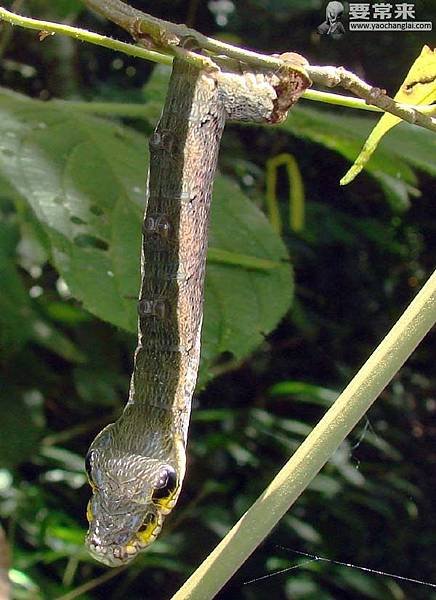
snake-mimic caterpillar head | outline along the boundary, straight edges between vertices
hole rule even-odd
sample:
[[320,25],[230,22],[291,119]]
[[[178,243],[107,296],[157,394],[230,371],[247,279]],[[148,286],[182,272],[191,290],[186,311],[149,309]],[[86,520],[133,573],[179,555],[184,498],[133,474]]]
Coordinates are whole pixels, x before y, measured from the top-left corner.
[[[176,471],[178,461],[174,459],[171,451],[165,459],[158,451],[153,457],[153,447],[146,448],[144,455],[128,444],[120,443],[120,429],[126,434],[126,429],[119,426],[119,421],[105,428],[92,443],[85,460],[86,469],[93,494],[88,504],[87,515],[89,529],[86,540],[87,547],[94,558],[107,565],[114,567],[128,562],[155,540],[162,528],[164,517],[171,511],[177,500],[183,474]],[[162,443],[156,439],[156,445]],[[166,445],[159,445],[160,450]]]

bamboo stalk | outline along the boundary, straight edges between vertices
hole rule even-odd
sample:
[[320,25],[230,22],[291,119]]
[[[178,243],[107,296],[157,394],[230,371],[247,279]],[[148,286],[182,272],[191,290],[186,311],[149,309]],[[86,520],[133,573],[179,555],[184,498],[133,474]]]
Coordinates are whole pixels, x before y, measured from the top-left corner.
[[431,328],[436,323],[436,270],[394,326],[329,410],[257,500],[172,598],[172,600],[207,600],[212,599],[273,528],[307,487],[344,439],[356,425]]

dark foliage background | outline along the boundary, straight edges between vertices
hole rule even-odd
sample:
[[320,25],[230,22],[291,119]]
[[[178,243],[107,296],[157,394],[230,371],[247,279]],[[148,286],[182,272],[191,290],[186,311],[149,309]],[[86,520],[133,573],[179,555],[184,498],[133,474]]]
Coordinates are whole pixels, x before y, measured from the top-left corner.
[[[297,160],[305,185],[306,227],[298,234],[287,226],[287,178],[281,173],[278,191],[285,243],[295,270],[295,300],[278,326],[250,354],[224,351],[207,364],[192,420],[188,475],[177,510],[168,518],[163,536],[127,570],[115,575],[92,561],[82,547],[88,491],[83,470],[83,457],[95,433],[121,411],[126,398],[135,335],[94,317],[72,295],[53,266],[52,241],[24,197],[12,189],[5,176],[0,181],[0,332],[2,380],[0,398],[0,513],[13,556],[12,573],[15,598],[169,598],[261,492],[375,347],[434,268],[436,231],[434,137],[402,126],[381,145],[379,162],[344,189],[337,184],[372,124],[371,117],[302,103],[285,127],[273,131],[232,126],[225,132],[219,170],[236,182],[255,205],[263,206],[266,160],[285,151]],[[323,562],[308,563],[291,552],[290,548],[436,583],[435,553],[435,423],[434,332],[425,340],[361,423],[286,517],[220,594],[222,600],[233,598],[343,599],[436,598],[431,589]],[[341,64],[394,94],[424,43],[432,42],[426,33],[348,33],[339,41],[318,37],[316,29],[323,19],[324,4],[316,0],[245,0],[227,4],[233,9],[223,21],[225,3],[196,0],[131,1],[132,5],[160,17],[187,23],[208,34],[265,51],[297,50],[315,64]],[[144,103],[150,110],[147,118],[123,120],[143,137],[150,132],[164,98],[164,84],[153,87],[154,97],[143,92],[154,65],[57,36],[40,43],[32,32],[4,27],[0,31],[1,85],[34,98]],[[2,2],[35,17],[72,23],[128,40],[122,31],[86,11],[78,0]],[[415,2],[417,20],[436,20],[433,2]],[[307,563],[287,573],[245,585],[247,581],[298,563]],[[230,291],[224,282],[221,292],[231,305]],[[78,587],[102,575],[87,591]],[[217,217],[217,233],[225,227]]]

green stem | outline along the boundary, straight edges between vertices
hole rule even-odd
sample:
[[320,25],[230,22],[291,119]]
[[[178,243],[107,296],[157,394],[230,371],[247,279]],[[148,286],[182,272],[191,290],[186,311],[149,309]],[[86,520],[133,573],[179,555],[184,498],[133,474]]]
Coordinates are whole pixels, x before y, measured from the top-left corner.
[[[358,109],[373,112],[385,112],[384,110],[376,106],[368,105],[365,100],[359,98],[311,89],[306,89],[302,96],[303,99],[341,106],[354,109]],[[418,110],[422,113],[430,115],[435,114],[436,108],[434,105],[408,105],[399,103],[398,106],[401,107]]]
[[[284,64],[280,57],[276,57],[241,48],[204,35],[197,31],[182,24],[177,24],[162,20],[134,8],[120,0],[82,0],[87,6],[125,29],[134,37],[142,36],[151,41],[158,47],[163,47],[170,52],[184,47],[186,41],[193,42],[194,46],[213,54],[220,55],[248,64],[253,67],[259,67],[273,70],[283,68]],[[201,63],[200,59],[205,57],[185,50],[185,59],[189,62],[198,61],[201,69]],[[295,69],[304,71],[301,66],[295,65]]]
[[126,566],[124,565],[103,573],[103,574],[81,585],[75,589],[59,597],[55,598],[55,600],[73,600],[77,598],[83,597],[83,595],[95,588],[103,584],[117,576],[121,573],[126,570]]
[[[65,105],[75,110],[101,115],[114,116],[122,118],[149,118],[149,112],[145,104],[131,103],[101,102],[70,101],[58,100],[50,100],[53,102]],[[304,92],[301,99],[336,105],[344,107],[373,112],[385,112],[377,107],[367,105],[364,100],[347,96],[310,89]],[[435,111],[435,107],[431,105],[414,106],[408,105],[411,108],[419,109],[421,112],[430,114]]]
[[239,267],[249,270],[260,271],[266,271],[266,272],[281,266],[279,262],[268,259],[261,258],[250,255],[247,255],[225,250],[220,248],[210,247],[208,249],[207,259],[209,263],[213,263]]
[[[67,25],[25,17],[14,13],[0,7],[0,20],[25,28],[56,34],[66,35],[75,39],[114,50],[138,58],[162,64],[171,65],[173,60],[172,56],[143,48],[136,45],[123,42],[83,29]],[[378,112],[385,112],[378,108],[367,104],[361,99],[311,89],[305,91],[302,97],[305,99],[357,109]],[[121,116],[141,118],[141,107],[136,105],[113,103],[93,103],[77,102],[70,105],[80,110],[103,114],[114,114]],[[271,57],[266,57],[240,48],[238,56],[242,61],[244,56],[253,59],[253,55],[258,57],[261,65],[265,67],[265,60],[269,66],[277,68],[282,64],[281,60]],[[434,114],[435,106],[429,105],[415,106],[407,105],[407,108],[414,108],[423,113]],[[219,48],[223,50],[230,45],[217,42]]]
[[381,108],[369,105],[363,99],[340,95],[335,93],[319,91],[311,89],[305,91],[302,97],[309,100],[326,103],[327,104],[338,105],[351,108],[374,112],[383,112]]
[[0,7],[0,20],[3,20],[13,25],[17,25],[24,28],[56,34],[66,35],[75,39],[97,45],[128,54],[128,55],[144,59],[163,64],[171,65],[173,57],[157,52],[145,49],[141,47],[126,43],[95,33],[79,28],[63,24],[35,19],[16,14]]
[[392,329],[329,410],[262,494],[175,595],[172,600],[208,600],[213,598],[289,509],[333,454],[339,445],[355,426],[401,367],[436,321],[436,270]]

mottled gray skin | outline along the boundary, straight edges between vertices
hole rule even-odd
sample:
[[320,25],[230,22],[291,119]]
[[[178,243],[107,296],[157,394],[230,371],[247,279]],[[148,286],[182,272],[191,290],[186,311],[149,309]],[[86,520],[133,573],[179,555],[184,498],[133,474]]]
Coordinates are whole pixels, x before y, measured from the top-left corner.
[[[92,556],[110,566],[123,564],[152,542],[160,531],[164,517],[176,503],[185,472],[185,451],[191,406],[199,362],[207,240],[211,195],[221,137],[227,119],[272,123],[283,119],[287,111],[310,82],[299,73],[291,70],[280,74],[258,74],[216,71],[207,73],[176,59],[161,120],[150,140],[150,165],[148,202],[144,219],[137,347],[128,403],[118,421],[104,429],[91,444],[87,459],[89,476],[93,491],[88,518],[90,522],[87,543]],[[173,485],[162,485],[168,472],[173,474]],[[151,523],[144,533],[144,520]]]

